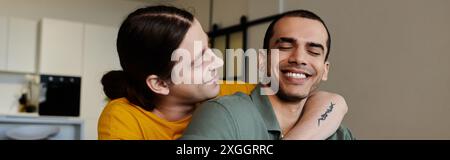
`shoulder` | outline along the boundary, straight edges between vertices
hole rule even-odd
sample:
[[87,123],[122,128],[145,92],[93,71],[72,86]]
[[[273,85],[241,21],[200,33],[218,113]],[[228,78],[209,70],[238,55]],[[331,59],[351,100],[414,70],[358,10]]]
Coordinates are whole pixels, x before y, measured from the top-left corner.
[[238,92],[232,95],[220,97],[212,100],[207,101],[201,104],[197,109],[197,111],[206,112],[209,114],[217,115],[218,114],[226,114],[227,117],[238,120],[251,116],[248,114],[253,113],[259,113],[255,105],[249,95],[246,94],[241,92]]
[[351,130],[346,127],[342,125],[340,125],[340,126],[334,134],[327,139],[328,140],[355,140],[355,138],[352,133]]
[[109,102],[107,104],[103,110],[102,115],[106,115],[110,116],[117,115],[125,115],[132,114],[132,112],[135,112],[139,110],[139,109],[134,106],[125,98],[118,98],[120,99],[116,99]]
[[[235,118],[236,114],[244,112],[244,113],[249,111],[250,107],[244,107],[242,106],[247,106],[252,104],[252,102],[249,96],[243,93],[239,92],[232,95],[225,96],[210,100],[202,103],[196,110],[194,115],[200,115],[209,117],[211,115],[218,116],[222,116],[226,118]],[[200,117],[198,116],[194,116],[194,118],[196,117]]]
[[[231,112],[235,112],[244,111],[252,108],[253,107],[248,107],[253,105],[253,103],[249,95],[246,94],[241,92],[234,93],[236,94],[220,97],[206,102],[201,106],[216,105],[222,107],[223,109]],[[247,107],[242,107],[245,106]]]
[[196,109],[192,117],[192,120],[185,131],[182,139],[239,139],[243,130],[244,126],[250,126],[246,123],[253,123],[250,117],[255,117],[249,115],[255,113],[250,109],[255,107],[249,107],[252,103],[252,102],[249,96],[243,93],[235,93],[235,94],[228,96],[221,97],[216,99],[210,100],[203,103]]
[[136,133],[131,134],[126,132],[131,131],[135,131],[139,128],[139,123],[135,115],[138,110],[136,107],[131,104],[124,98],[120,98],[115,100],[110,101],[105,107],[99,118],[98,123],[98,127],[99,139],[139,139],[140,134]]

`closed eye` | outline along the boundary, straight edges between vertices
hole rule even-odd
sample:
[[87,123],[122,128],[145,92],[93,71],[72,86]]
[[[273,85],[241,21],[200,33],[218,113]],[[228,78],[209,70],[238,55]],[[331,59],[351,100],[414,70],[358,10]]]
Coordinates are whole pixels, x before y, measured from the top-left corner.
[[321,55],[321,52],[318,52],[310,51],[308,52],[314,55],[318,55],[317,56]]
[[289,47],[283,46],[279,46],[278,49],[283,50],[288,50],[294,48],[291,46],[287,46]]
[[293,45],[290,43],[283,42],[278,45],[278,49],[283,50],[289,50],[293,48]]

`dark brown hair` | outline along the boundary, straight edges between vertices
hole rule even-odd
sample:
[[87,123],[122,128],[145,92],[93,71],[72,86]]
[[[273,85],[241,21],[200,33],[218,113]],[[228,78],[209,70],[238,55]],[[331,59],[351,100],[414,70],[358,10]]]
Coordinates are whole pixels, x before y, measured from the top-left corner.
[[105,94],[111,99],[125,97],[132,103],[150,111],[154,108],[158,98],[157,94],[150,90],[146,83],[146,78],[150,75],[156,75],[163,80],[169,80],[174,63],[171,59],[172,52],[178,48],[194,21],[193,15],[185,10],[174,7],[158,5],[160,6],[152,6],[139,9],[131,13],[123,22],[119,30],[117,41],[117,49],[120,61],[123,71],[111,71],[103,76],[102,81]]

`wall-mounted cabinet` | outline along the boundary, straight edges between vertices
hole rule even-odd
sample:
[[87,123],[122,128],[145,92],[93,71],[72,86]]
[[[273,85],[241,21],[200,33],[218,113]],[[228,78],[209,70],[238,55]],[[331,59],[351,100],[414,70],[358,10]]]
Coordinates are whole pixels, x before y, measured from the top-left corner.
[[40,39],[39,73],[44,74],[59,75],[76,76],[82,76],[82,68],[84,24],[82,23],[60,20],[44,18],[41,22]]
[[6,70],[7,62],[7,39],[8,31],[7,26],[8,26],[7,22],[8,22],[6,17],[4,17],[0,16],[0,70]]
[[26,72],[34,73],[36,70],[37,41],[38,39],[38,21],[15,18],[10,18],[9,25],[8,50],[7,69],[11,71]]
[[37,42],[38,38],[38,21],[36,20],[23,19],[19,18],[14,18],[0,17],[0,70],[4,71],[13,72],[35,73],[36,69]]

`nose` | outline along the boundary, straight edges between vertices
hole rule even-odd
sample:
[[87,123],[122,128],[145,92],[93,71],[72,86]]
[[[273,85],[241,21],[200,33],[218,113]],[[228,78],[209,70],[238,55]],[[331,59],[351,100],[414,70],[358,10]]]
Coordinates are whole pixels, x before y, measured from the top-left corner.
[[292,51],[294,52],[291,52],[288,59],[288,63],[290,64],[303,65],[307,65],[307,51],[303,48],[305,47],[299,47],[296,49]]
[[210,54],[211,58],[211,63],[213,64],[209,65],[212,67],[210,68],[211,70],[216,69],[222,67],[224,65],[224,61],[220,58],[210,49],[208,49],[207,53]]

